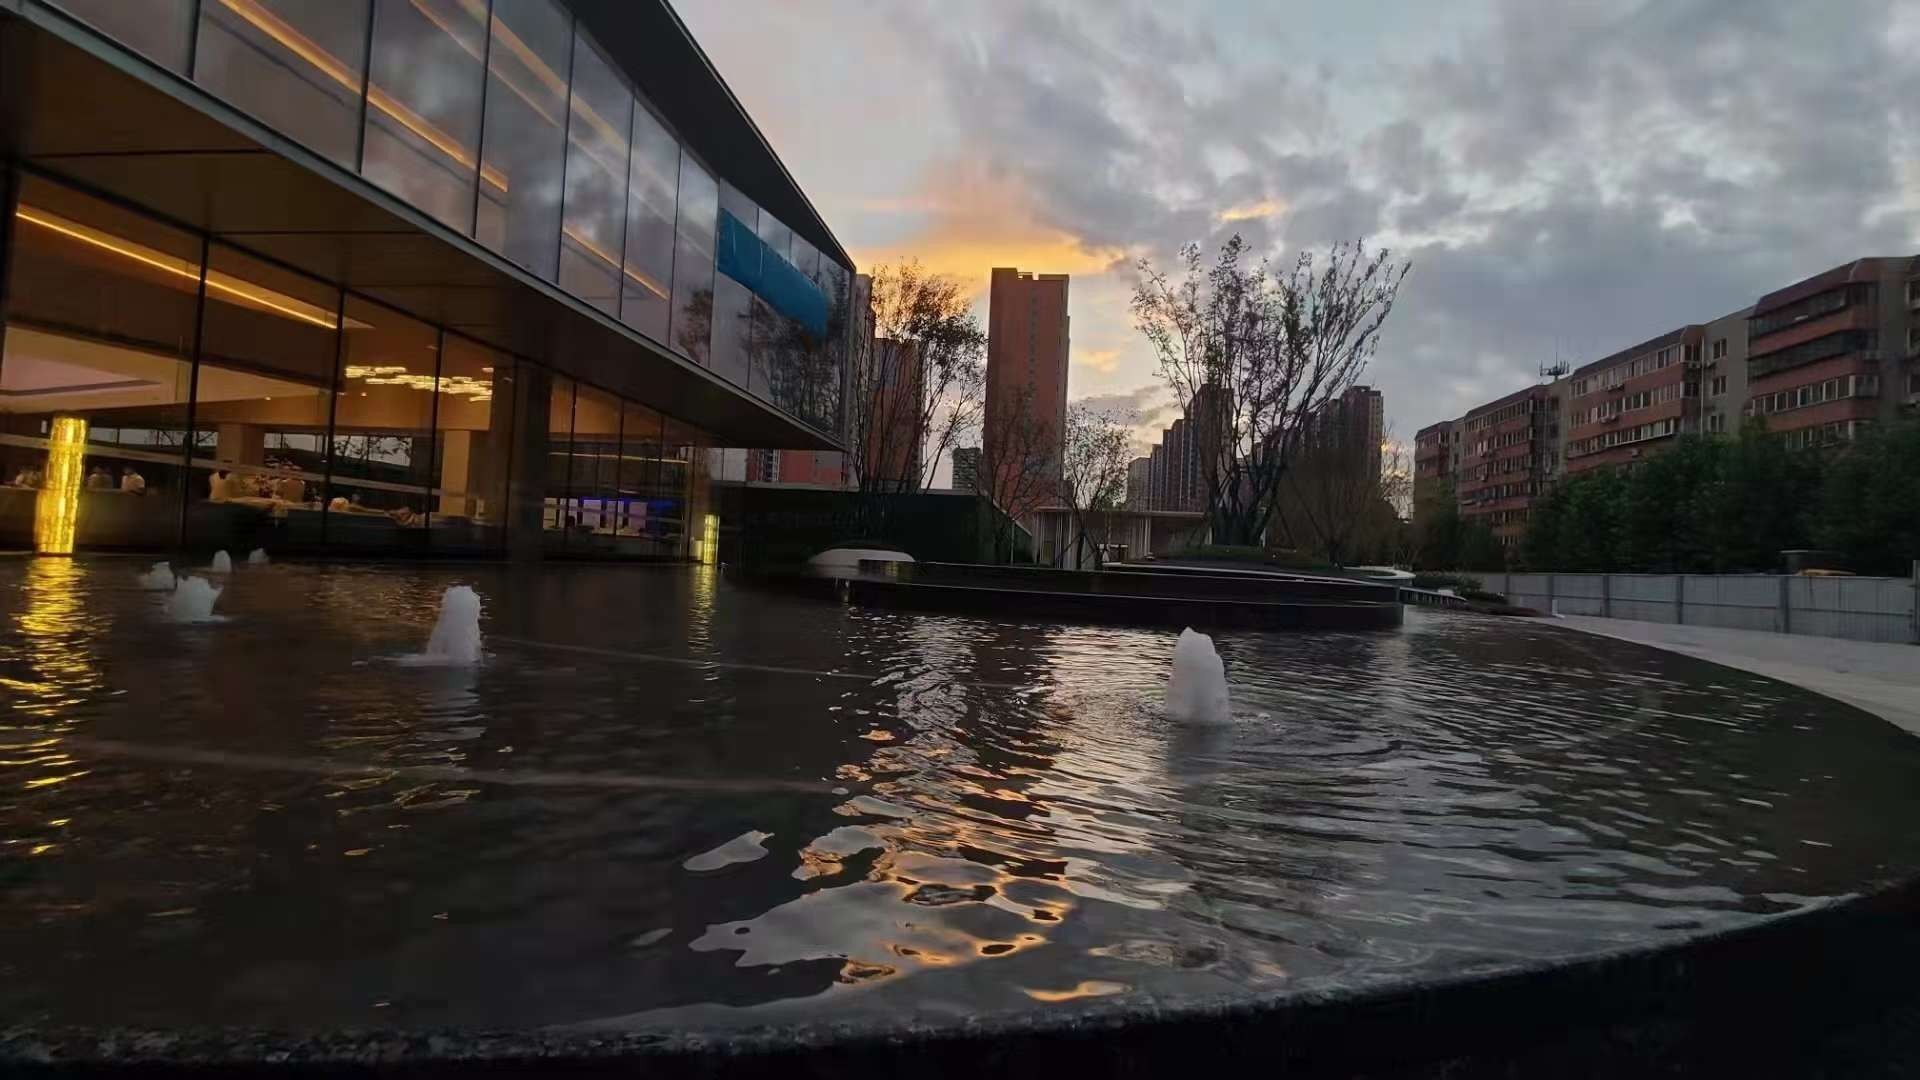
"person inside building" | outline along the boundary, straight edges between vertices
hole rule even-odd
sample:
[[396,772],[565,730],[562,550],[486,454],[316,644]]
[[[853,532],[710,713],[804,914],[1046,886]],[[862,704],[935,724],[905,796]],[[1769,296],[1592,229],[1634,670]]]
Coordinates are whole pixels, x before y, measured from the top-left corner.
[[124,467],[119,486],[122,492],[136,494],[143,494],[146,489],[146,483],[143,476],[132,466]]
[[85,481],[85,487],[89,490],[111,490],[115,485],[110,471],[104,465],[96,464],[90,468]]
[[233,497],[233,485],[229,472],[224,469],[216,469],[209,477],[209,500],[215,502],[225,502]]

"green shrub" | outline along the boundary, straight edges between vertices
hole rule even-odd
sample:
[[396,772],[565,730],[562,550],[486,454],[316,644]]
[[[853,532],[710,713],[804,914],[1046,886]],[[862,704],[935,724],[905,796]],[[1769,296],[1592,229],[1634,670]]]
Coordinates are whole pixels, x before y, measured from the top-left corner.
[[1505,605],[1509,602],[1505,595],[1478,588],[1457,589],[1457,595],[1466,600],[1482,603]]

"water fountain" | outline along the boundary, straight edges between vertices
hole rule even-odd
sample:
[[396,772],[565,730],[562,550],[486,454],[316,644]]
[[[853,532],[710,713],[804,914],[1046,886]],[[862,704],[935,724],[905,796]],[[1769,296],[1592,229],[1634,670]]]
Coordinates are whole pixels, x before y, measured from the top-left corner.
[[220,617],[213,615],[212,610],[217,599],[223,590],[212,585],[204,578],[188,576],[179,579],[176,589],[166,600],[164,609],[168,617],[175,622],[188,623],[200,623],[218,621]]
[[249,554],[246,561],[249,566],[261,566],[269,564],[270,560],[267,554],[263,548],[255,548]]
[[480,595],[470,586],[456,585],[447,587],[443,595],[438,616],[424,653],[412,655],[402,659],[403,663],[420,666],[475,666],[483,660],[482,639],[479,623],[482,607]]
[[1167,715],[1173,720],[1193,724],[1220,724],[1230,721],[1231,711],[1223,663],[1210,637],[1187,628],[1182,631],[1174,651],[1166,698]]
[[142,588],[149,591],[172,591],[176,585],[176,580],[168,561],[161,561],[153,564],[150,570],[140,575],[138,580]]
[[225,550],[215,552],[208,572],[219,574],[227,574],[232,572],[232,559]]

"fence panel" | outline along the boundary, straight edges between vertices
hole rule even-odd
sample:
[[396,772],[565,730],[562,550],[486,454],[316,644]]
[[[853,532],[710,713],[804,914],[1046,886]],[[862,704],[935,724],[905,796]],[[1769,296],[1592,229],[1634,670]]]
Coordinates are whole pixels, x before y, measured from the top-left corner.
[[1779,577],[1765,575],[1687,575],[1685,581],[1685,603],[1684,620],[1686,624],[1735,629],[1781,632],[1785,629],[1781,622]]
[[1608,591],[1609,599],[1608,610],[1611,617],[1673,624],[1677,618],[1676,602],[1678,578],[1672,575],[1619,574],[1609,576]]
[[1790,578],[1788,587],[1790,623],[1792,633],[1882,642],[1903,642],[1912,641],[1912,582],[1905,579],[1867,578]]

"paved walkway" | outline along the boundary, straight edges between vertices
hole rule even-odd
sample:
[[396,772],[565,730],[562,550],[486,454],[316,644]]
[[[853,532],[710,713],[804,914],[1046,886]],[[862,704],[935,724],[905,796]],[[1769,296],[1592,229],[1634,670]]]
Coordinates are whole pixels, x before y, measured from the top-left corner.
[[1578,616],[1566,616],[1542,621],[1572,629],[1666,649],[1787,682],[1832,697],[1877,715],[1920,736],[1920,647],[1829,638]]

